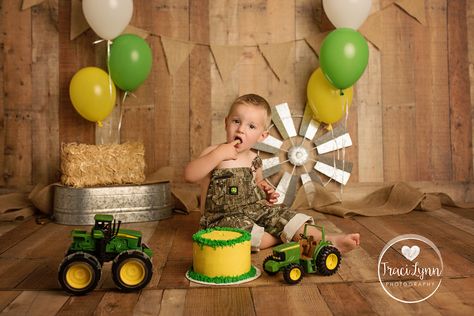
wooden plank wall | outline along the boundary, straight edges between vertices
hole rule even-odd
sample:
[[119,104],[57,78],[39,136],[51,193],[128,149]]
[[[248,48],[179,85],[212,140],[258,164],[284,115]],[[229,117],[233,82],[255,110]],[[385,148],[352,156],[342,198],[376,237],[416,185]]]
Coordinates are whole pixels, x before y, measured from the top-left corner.
[[[176,182],[182,182],[183,166],[210,144],[222,141],[224,120],[230,102],[238,95],[251,92],[263,95],[273,104],[288,102],[294,113],[302,114],[306,100],[306,83],[311,73],[318,65],[318,59],[302,38],[319,33],[322,9],[320,0],[285,1],[281,0],[205,0],[135,0],[132,25],[156,34],[147,38],[153,53],[153,68],[148,80],[125,101],[123,122],[120,137],[120,141],[139,140],[145,142],[148,173],[168,164],[175,167]],[[373,0],[372,13],[383,9],[382,21],[383,41],[380,50],[371,44],[368,69],[355,86],[355,96],[347,124],[355,145],[347,151],[347,159],[355,163],[351,183],[411,181],[473,182],[473,114],[474,12],[472,1],[426,0],[427,26],[423,26],[389,0]],[[58,179],[59,151],[61,142],[94,143],[103,136],[93,124],[81,118],[74,110],[69,99],[69,82],[74,73],[86,66],[105,67],[105,43],[93,44],[97,37],[91,29],[74,40],[69,40],[71,1],[49,0],[21,12],[21,0],[0,2],[0,68],[0,145],[4,152],[0,156],[0,188],[27,189],[40,182],[52,182]],[[293,42],[290,65],[281,80],[277,79],[260,52],[257,44]],[[227,81],[222,81],[208,46],[204,45],[209,43],[221,45],[245,45],[240,61]],[[197,43],[189,58],[173,76],[169,75],[160,38],[156,35]]]
[[[469,67],[470,89],[471,101],[470,99],[471,107],[471,126],[472,130],[471,139],[471,144],[474,139],[474,115],[472,115],[474,112],[474,40],[472,40],[474,37],[474,1],[468,1],[466,10],[467,14],[468,38],[468,51]],[[472,146],[473,152],[473,162],[474,160],[474,146]]]
[[[1,17],[3,38],[2,48],[3,58],[3,118],[4,122],[2,135],[4,144],[3,164],[3,180],[6,185],[21,185],[24,181],[32,182],[32,108],[32,46],[31,35],[32,17],[31,13],[25,14],[18,9],[18,3],[12,2],[2,2],[2,13]],[[20,138],[23,142],[17,142]]]

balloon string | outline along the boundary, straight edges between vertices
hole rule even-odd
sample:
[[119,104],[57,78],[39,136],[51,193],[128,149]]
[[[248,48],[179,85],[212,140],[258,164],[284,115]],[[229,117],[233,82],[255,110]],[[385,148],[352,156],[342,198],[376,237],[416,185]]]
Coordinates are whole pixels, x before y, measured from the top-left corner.
[[109,88],[110,96],[112,96],[112,88],[113,90],[112,83],[113,85],[110,72],[110,47],[112,43],[112,41],[111,40],[107,40],[107,67],[109,82]]
[[124,108],[125,100],[129,92],[127,91],[125,91],[124,95],[121,101],[120,108],[120,114],[118,126],[118,132],[120,133],[122,122],[122,120],[124,112]]
[[327,186],[331,181],[336,174],[336,151],[338,155],[337,141],[334,138],[334,133],[333,128],[330,128],[331,135],[333,140],[334,141],[336,150],[334,151],[333,152],[333,172],[332,176],[330,176],[328,180],[324,185],[325,186]]
[[[107,40],[107,59],[106,64],[107,62],[107,68],[109,84],[109,91],[111,97],[112,95],[112,81],[110,73],[110,47],[112,43],[112,41],[111,40]],[[100,39],[93,42],[94,45],[98,44],[106,40],[104,39]]]
[[[340,199],[342,200],[344,184],[345,168],[345,137],[343,137],[342,140],[342,179],[340,189]],[[345,98],[342,103],[344,107],[345,116],[344,123],[344,132],[347,133],[348,110],[348,100],[349,99]]]

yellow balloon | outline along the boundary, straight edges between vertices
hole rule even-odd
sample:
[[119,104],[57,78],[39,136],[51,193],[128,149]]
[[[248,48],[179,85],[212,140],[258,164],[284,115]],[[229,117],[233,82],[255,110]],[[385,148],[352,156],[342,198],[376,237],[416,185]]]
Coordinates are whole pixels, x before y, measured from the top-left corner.
[[336,88],[329,83],[322,72],[321,68],[318,68],[311,76],[307,85],[307,95],[308,103],[313,113],[314,119],[320,122],[331,124],[340,120],[345,114],[352,101],[353,95],[353,88],[350,87],[343,90],[343,95],[341,95],[341,90]]
[[101,126],[101,121],[107,117],[112,111],[114,107],[116,99],[116,89],[114,84],[108,74],[102,69],[95,67],[85,67],[78,71],[71,80],[69,90],[71,102],[76,110],[81,116],[90,121],[96,122]]

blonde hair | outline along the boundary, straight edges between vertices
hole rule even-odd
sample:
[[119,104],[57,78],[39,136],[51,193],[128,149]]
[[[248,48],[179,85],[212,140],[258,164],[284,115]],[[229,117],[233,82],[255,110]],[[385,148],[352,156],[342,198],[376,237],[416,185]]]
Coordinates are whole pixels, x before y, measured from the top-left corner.
[[254,94],[247,94],[240,96],[234,100],[229,110],[228,115],[234,110],[236,106],[244,104],[251,105],[265,110],[267,115],[266,124],[266,128],[268,128],[270,124],[272,112],[269,103],[262,97],[258,95]]

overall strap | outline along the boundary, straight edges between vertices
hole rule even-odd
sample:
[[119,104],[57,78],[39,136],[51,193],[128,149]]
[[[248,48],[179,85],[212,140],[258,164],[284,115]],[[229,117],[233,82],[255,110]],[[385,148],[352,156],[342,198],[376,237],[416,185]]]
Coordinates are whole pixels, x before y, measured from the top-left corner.
[[255,173],[257,169],[261,168],[262,166],[262,160],[258,154],[257,155],[252,161],[251,164],[251,169],[253,173]]

